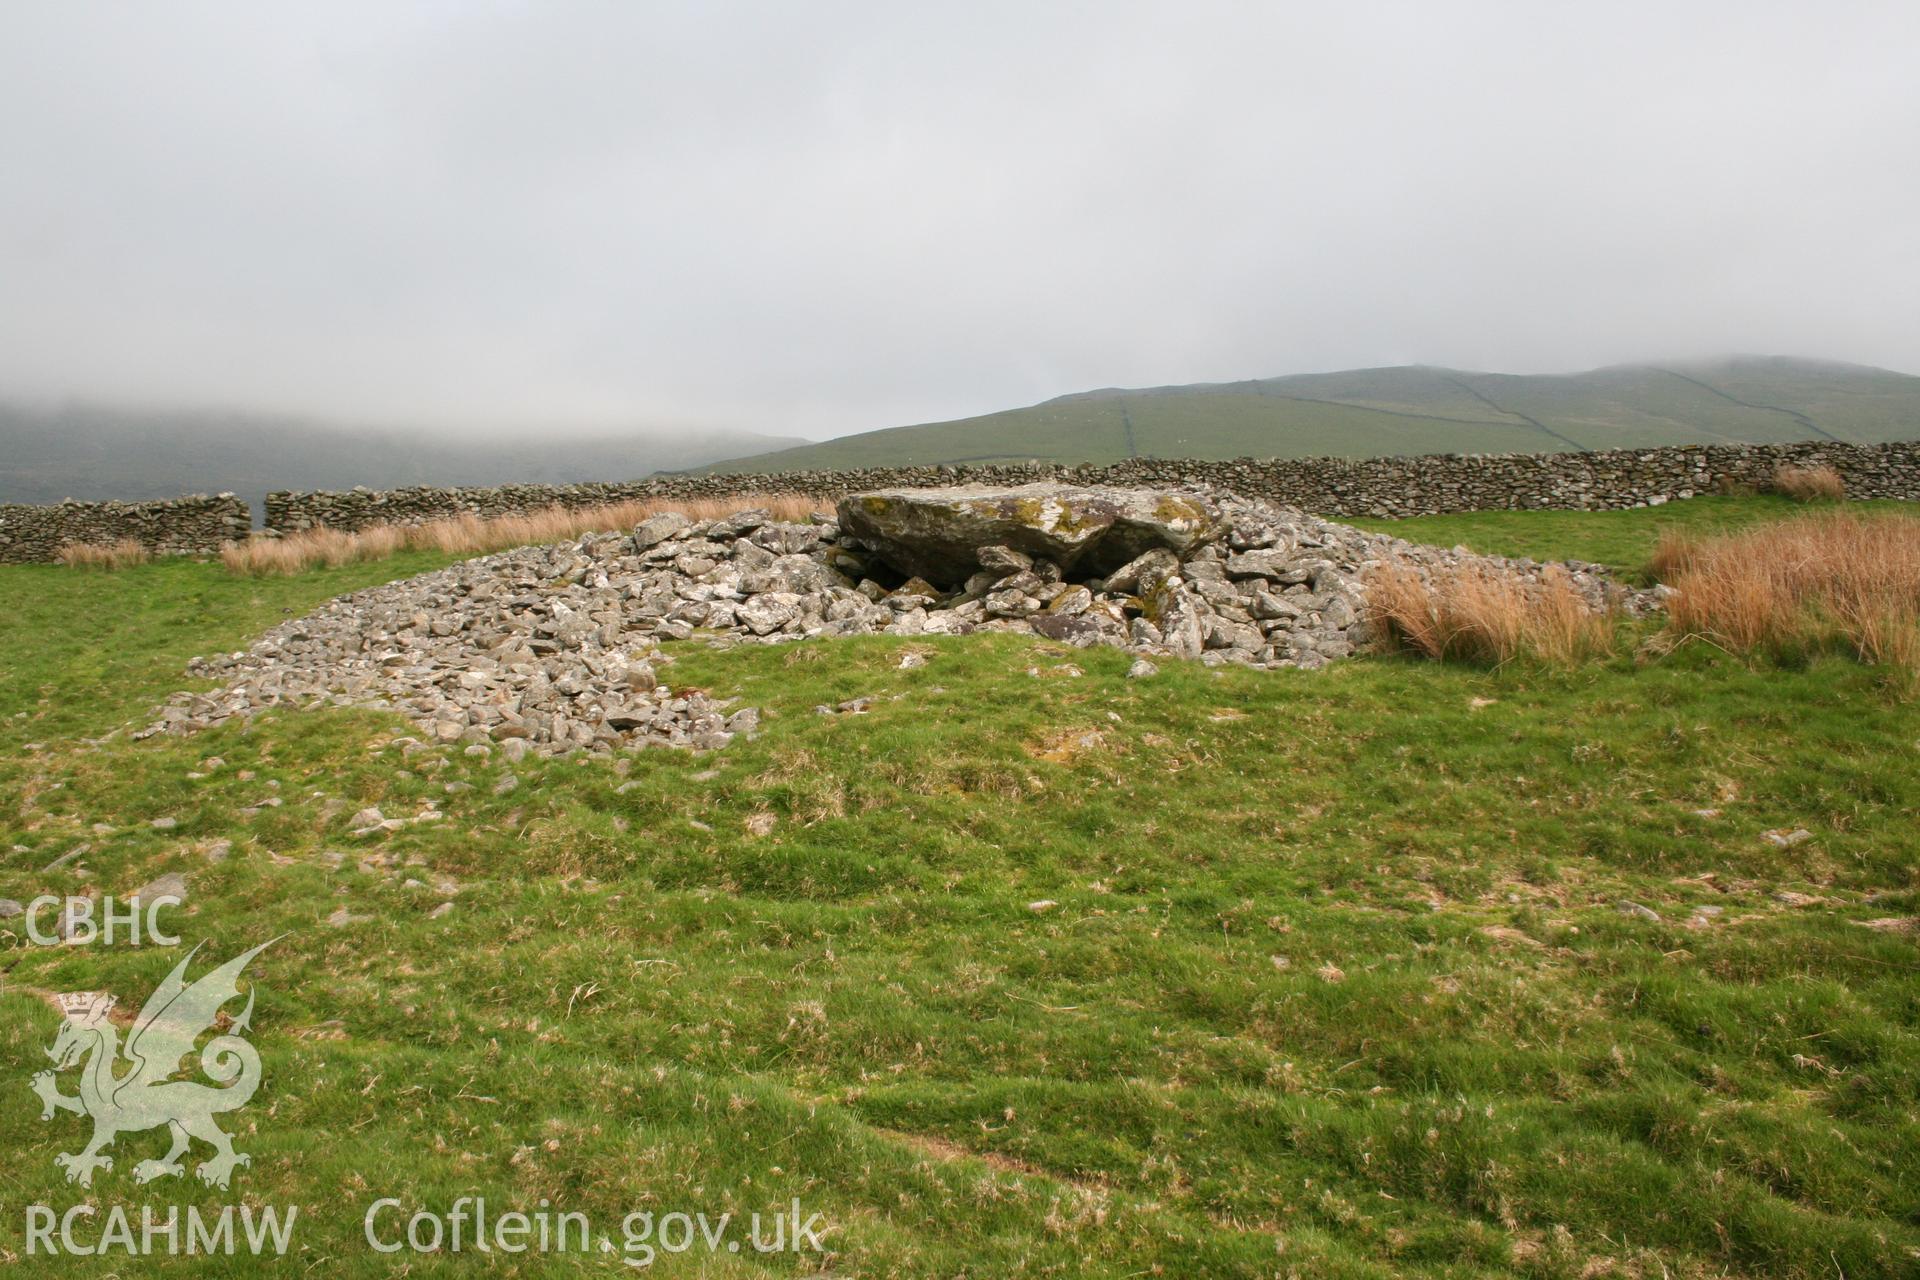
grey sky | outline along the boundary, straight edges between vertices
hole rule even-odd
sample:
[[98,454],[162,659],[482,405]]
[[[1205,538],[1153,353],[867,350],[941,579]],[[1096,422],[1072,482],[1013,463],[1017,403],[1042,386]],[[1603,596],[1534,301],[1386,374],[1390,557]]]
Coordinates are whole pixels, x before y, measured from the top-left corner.
[[821,436],[1008,407],[1073,390],[1420,361],[1525,372],[1738,350],[1825,356],[1920,370],[1920,4],[1900,3],[921,4],[356,3],[12,3],[0,17],[0,394],[248,407],[350,419],[457,424],[737,426]]

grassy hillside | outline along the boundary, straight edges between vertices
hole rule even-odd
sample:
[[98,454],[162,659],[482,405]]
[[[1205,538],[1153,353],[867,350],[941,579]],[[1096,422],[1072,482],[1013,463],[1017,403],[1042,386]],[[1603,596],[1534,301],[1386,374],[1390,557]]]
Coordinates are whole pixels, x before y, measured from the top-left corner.
[[[766,1212],[796,1199],[825,1220],[831,1257],[660,1256],[664,1275],[1517,1276],[1908,1276],[1920,1257],[1920,1005],[1914,937],[1866,922],[1919,917],[1920,709],[1851,661],[1755,669],[1704,646],[1566,671],[1356,660],[1319,673],[1258,673],[1168,662],[1153,680],[1126,680],[1127,657],[1005,637],[826,641],[716,653],[687,643],[666,678],[764,708],[763,732],[713,755],[506,763],[445,747],[403,753],[399,717],[358,710],[292,710],[184,740],[126,741],[194,653],[224,649],[334,593],[431,566],[419,552],[401,560],[261,581],[182,561],[93,576],[44,565],[0,569],[0,896],[127,890],[167,871],[189,879],[181,932],[220,960],[284,932],[256,964],[263,1091],[229,1126],[251,1158],[232,1195],[301,1209],[291,1266],[314,1275],[466,1275],[473,1258],[373,1254],[361,1219],[381,1196],[445,1212],[460,1195],[484,1195],[495,1213],[550,1203],[589,1214],[617,1252],[628,1212]],[[63,1183],[52,1158],[85,1140],[77,1116],[42,1123],[26,1086],[59,1022],[36,992],[105,988],[137,1001],[176,963],[168,950],[28,947],[0,920],[0,1142],[10,1157],[0,1255],[25,1275],[92,1274],[70,1259],[25,1258],[20,1206],[220,1204],[191,1179],[140,1189],[128,1170],[165,1147],[158,1134],[124,1137],[90,1194]],[[1397,527],[1433,542],[1642,565],[1663,523],[1742,524],[1782,514],[1778,500],[1703,499],[1648,511],[1442,516]],[[165,1257],[93,1267],[138,1275],[265,1274],[264,1264]],[[502,1275],[610,1274],[605,1257],[494,1258]],[[346,832],[362,805],[446,816],[369,839]],[[864,694],[870,714],[820,717],[811,709]],[[1762,833],[1803,827],[1811,838],[1781,848]]]
[[1370,456],[1448,452],[1540,452],[1734,441],[1760,442],[1828,438],[1862,443],[1920,436],[1920,378],[1854,365],[1791,359],[1739,358],[1705,363],[1618,367],[1565,376],[1513,376],[1421,367],[1371,369],[1220,384],[1088,392],[980,417],[879,431],[720,463],[713,470],[742,471],[1027,460],[1109,462],[1131,457],[1241,457]]

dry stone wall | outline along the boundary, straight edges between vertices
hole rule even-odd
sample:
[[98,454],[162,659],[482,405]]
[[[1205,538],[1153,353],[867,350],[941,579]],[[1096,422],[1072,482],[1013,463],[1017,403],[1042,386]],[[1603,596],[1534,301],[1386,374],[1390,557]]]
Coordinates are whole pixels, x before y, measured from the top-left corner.
[[348,531],[379,523],[415,523],[465,512],[486,516],[522,514],[554,505],[581,507],[633,499],[705,499],[774,492],[800,492],[826,500],[873,489],[968,484],[1013,485],[1046,480],[1095,485],[1165,488],[1206,484],[1328,515],[1393,517],[1488,509],[1613,509],[1651,505],[1738,485],[1765,488],[1778,466],[1831,466],[1843,476],[1852,497],[1920,500],[1920,441],[1863,446],[1826,442],[1705,446],[1527,455],[1436,455],[1352,460],[1333,458],[1212,461],[1136,459],[1105,465],[950,465],[753,474],[659,476],[629,483],[271,493],[266,498],[266,527],[283,533],[322,525]]
[[71,501],[49,506],[0,505],[0,562],[41,562],[56,559],[62,546],[71,543],[112,543],[125,538],[136,539],[157,555],[214,554],[224,542],[247,536],[251,521],[249,504],[229,492],[213,496],[197,495],[167,500],[131,503]]
[[[1612,509],[1652,505],[1732,486],[1766,487],[1778,466],[1831,466],[1843,476],[1852,497],[1920,500],[1920,440],[1863,446],[1817,441],[1784,444],[1704,446],[1526,455],[1438,455],[1367,459],[1129,460],[1113,464],[1071,466],[1054,464],[917,466],[769,474],[671,475],[620,483],[268,493],[264,526],[282,534],[323,525],[348,532],[381,523],[411,524],[466,513],[488,517],[528,513],[555,505],[576,508],[634,499],[720,499],[755,493],[799,492],[829,503],[849,493],[874,489],[979,483],[1005,486],[1051,479],[1082,484],[1162,488],[1210,485],[1332,516],[1405,516],[1485,509]],[[158,554],[212,554],[224,540],[246,536],[250,521],[247,504],[229,493],[144,503],[64,503],[54,506],[0,506],[0,562],[55,559],[61,544],[136,538]]]

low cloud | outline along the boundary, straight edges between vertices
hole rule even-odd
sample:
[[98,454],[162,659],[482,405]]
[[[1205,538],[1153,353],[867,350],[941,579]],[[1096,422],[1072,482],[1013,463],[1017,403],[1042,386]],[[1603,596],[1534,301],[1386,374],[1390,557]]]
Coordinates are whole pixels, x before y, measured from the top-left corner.
[[1419,361],[1526,372],[1739,350],[1817,355],[1920,370],[1920,258],[1911,229],[1920,176],[1909,155],[1920,130],[1920,11],[1911,6],[1396,4],[749,5],[205,3],[154,6],[10,6],[0,32],[0,394],[269,409],[340,420],[488,428],[729,427],[820,436],[1007,407],[1072,390]]

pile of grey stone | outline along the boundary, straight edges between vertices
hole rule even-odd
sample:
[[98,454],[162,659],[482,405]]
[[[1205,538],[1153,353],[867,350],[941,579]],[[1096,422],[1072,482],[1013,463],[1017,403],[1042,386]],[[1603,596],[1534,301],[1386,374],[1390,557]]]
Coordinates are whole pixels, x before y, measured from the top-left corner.
[[[248,651],[194,662],[192,672],[223,682],[215,692],[177,694],[148,731],[181,733],[286,704],[378,705],[401,710],[442,743],[504,743],[510,754],[609,751],[649,745],[713,749],[756,726],[758,712],[671,687],[663,642],[774,643],[812,637],[1020,632],[1075,646],[1113,645],[1142,655],[1271,668],[1315,668],[1375,642],[1367,614],[1367,573],[1390,559],[1430,574],[1470,564],[1538,583],[1548,566],[1410,544],[1232,493],[1034,484],[1007,488],[901,489],[853,495],[804,523],[779,522],[757,509],[710,521],[658,514],[627,534],[591,534],[572,543],[511,550],[333,600],[308,616],[272,629]],[[1557,566],[1594,608],[1644,606],[1594,565]]]

